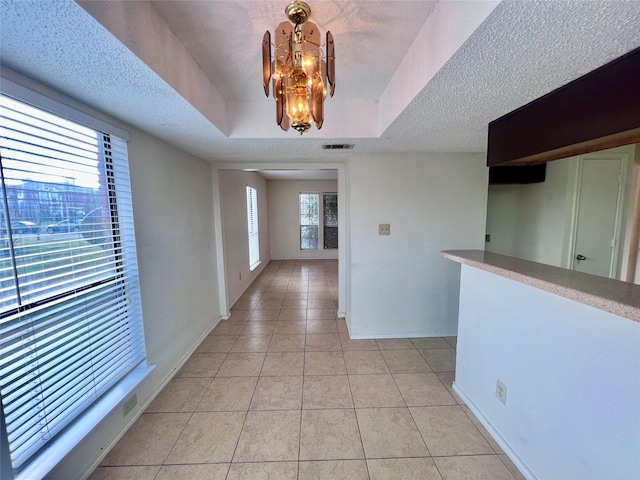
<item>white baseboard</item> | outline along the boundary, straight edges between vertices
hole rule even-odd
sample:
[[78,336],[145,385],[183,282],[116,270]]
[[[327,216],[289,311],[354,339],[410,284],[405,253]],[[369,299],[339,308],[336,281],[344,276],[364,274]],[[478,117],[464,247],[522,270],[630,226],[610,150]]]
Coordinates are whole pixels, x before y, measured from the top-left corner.
[[211,327],[206,330],[199,338],[192,348],[184,355],[176,365],[159,385],[131,414],[130,418],[118,435],[111,440],[101,451],[97,457],[93,460],[87,469],[79,478],[79,480],[86,480],[99,465],[110,451],[124,435],[157,396],[173,378],[199,346],[218,324],[224,318],[220,315],[214,322]]
[[356,339],[382,339],[405,338],[426,338],[443,337],[456,336],[449,334],[435,334],[415,333],[417,332],[409,333],[404,333],[374,334],[363,335],[357,334],[350,334],[350,338],[355,340]]
[[485,416],[480,411],[461,388],[454,382],[452,386],[454,390],[460,397],[490,434],[527,480],[539,480],[529,469],[501,435],[497,431]]
[[309,253],[298,255],[291,255],[281,258],[271,256],[271,260],[276,261],[304,260],[339,260],[338,254],[332,252],[338,252],[338,249],[333,249],[328,253],[324,253],[328,251],[322,250],[314,250],[306,251]]

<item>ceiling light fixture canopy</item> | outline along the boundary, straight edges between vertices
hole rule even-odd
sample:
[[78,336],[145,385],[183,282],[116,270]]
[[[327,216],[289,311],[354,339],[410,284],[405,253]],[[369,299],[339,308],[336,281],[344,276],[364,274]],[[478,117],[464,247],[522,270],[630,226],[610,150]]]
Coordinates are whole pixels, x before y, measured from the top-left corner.
[[269,31],[264,34],[262,46],[263,64],[263,84],[265,95],[269,97],[269,84],[273,79],[273,95],[276,101],[276,122],[286,132],[291,126],[302,135],[306,131],[311,127],[311,118],[319,130],[322,126],[324,117],[323,106],[329,84],[329,92],[332,97],[335,89],[335,53],[333,37],[327,30],[324,57],[320,31],[317,26],[308,20],[312,9],[303,1],[293,1],[286,7],[285,12],[290,22],[282,22],[276,28],[274,38],[274,54],[272,59],[271,45],[271,35]]

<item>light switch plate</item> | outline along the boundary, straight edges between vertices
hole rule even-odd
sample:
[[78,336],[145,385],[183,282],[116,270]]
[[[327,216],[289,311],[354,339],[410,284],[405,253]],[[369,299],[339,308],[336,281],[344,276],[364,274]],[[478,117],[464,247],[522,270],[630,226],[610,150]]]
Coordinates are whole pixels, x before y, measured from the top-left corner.
[[498,379],[497,378],[496,387],[496,396],[500,402],[506,405],[507,397],[507,387],[503,382]]
[[379,224],[379,235],[390,235],[390,224]]

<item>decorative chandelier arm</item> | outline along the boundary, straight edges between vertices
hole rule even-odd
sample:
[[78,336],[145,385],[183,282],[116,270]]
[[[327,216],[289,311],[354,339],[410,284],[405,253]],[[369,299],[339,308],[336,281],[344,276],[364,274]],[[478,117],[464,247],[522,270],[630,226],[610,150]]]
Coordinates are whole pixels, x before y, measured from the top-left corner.
[[327,31],[326,36],[326,51],[327,73],[327,79],[330,86],[330,96],[333,97],[335,89],[335,48],[334,43],[333,36],[330,31]]
[[262,55],[263,77],[263,86],[265,94],[268,98],[269,94],[269,86],[272,74],[271,53],[271,36],[269,31],[266,31],[263,37],[262,48]]

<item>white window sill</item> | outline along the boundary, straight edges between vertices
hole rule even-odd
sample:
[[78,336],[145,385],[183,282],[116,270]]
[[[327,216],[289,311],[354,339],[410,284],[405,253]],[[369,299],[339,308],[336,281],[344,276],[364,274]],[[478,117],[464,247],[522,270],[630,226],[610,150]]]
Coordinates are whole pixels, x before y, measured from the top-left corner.
[[259,267],[262,262],[260,261],[258,261],[258,262],[251,266],[250,267],[250,271],[254,271],[255,269]]
[[81,416],[38,456],[32,460],[29,466],[19,474],[15,476],[15,480],[31,480],[44,477],[55,468],[63,458],[82,442],[84,438],[122,402],[127,396],[131,394],[155,367],[143,365],[135,369],[116,385]]

